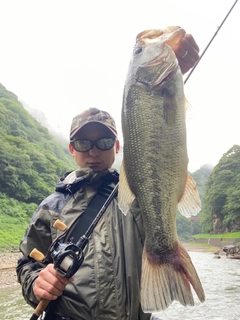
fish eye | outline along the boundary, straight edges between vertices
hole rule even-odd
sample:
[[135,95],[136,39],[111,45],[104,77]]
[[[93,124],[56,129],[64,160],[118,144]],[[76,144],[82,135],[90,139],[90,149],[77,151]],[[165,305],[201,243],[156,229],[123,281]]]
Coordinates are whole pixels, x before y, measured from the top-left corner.
[[142,52],[142,48],[140,47],[138,47],[134,50],[134,54],[137,55],[141,53]]

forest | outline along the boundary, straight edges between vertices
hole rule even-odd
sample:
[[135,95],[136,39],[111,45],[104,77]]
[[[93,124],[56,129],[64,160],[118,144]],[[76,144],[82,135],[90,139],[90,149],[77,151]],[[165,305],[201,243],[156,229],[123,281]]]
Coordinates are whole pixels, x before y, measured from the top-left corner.
[[[76,165],[68,150],[68,142],[59,136],[50,134],[48,130],[27,111],[19,101],[17,96],[0,84],[0,126],[1,134],[0,157],[0,248],[17,247],[34,212],[41,201],[55,190],[55,185],[63,173],[76,169]],[[177,213],[177,229],[180,239],[189,240],[194,234],[205,233],[218,233],[240,231],[240,146],[234,144],[222,157],[214,168],[210,165],[205,164],[191,174],[197,184],[202,203],[202,209],[198,216],[201,220],[191,221]],[[119,171],[120,166],[119,158],[115,166]]]
[[11,246],[16,246],[23,234],[38,204],[47,196],[55,190],[56,183],[63,173],[76,169],[76,165],[68,150],[68,142],[58,137],[54,137],[37,121],[25,110],[15,94],[6,90],[4,86],[0,84],[0,129],[1,133],[0,156],[0,229],[0,247]]

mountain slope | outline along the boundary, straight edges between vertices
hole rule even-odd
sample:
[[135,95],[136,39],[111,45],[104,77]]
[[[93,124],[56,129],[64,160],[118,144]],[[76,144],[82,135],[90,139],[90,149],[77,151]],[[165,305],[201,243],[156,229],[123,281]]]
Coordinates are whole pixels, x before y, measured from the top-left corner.
[[74,170],[76,165],[68,150],[68,142],[63,140],[58,139],[49,134],[48,130],[39,123],[25,110],[15,94],[6,90],[6,88],[0,84],[0,131],[1,135],[0,156],[0,191],[10,197],[29,203],[33,202],[38,203],[50,193],[54,191],[55,185],[59,178],[64,172]]

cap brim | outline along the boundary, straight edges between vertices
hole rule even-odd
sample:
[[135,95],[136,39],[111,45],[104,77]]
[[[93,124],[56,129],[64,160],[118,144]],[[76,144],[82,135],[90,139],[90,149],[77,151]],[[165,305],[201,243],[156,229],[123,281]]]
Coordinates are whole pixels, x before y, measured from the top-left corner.
[[97,121],[90,121],[86,123],[80,127],[79,127],[72,131],[70,135],[70,139],[71,139],[84,127],[90,123],[98,123],[104,126],[110,130],[114,135],[116,138],[117,136],[117,132],[113,129],[110,127],[106,125],[101,122]]

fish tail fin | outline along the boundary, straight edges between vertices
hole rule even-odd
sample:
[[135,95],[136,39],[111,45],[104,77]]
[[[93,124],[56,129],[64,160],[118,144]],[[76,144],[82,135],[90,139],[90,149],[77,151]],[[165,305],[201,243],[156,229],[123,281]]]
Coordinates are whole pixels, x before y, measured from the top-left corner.
[[157,312],[166,309],[174,300],[179,301],[183,306],[194,306],[194,299],[192,293],[190,284],[192,285],[200,301],[204,302],[205,298],[205,294],[198,276],[197,273],[187,252],[179,242],[177,253],[166,257],[166,261],[150,262],[145,249],[143,255],[142,275],[141,284],[141,304],[144,312]]

